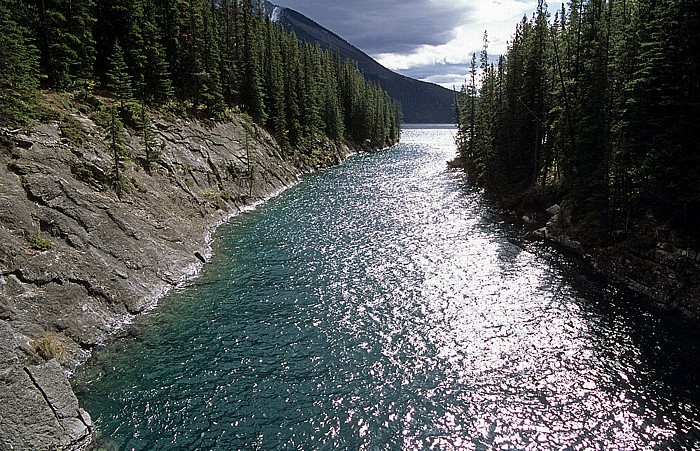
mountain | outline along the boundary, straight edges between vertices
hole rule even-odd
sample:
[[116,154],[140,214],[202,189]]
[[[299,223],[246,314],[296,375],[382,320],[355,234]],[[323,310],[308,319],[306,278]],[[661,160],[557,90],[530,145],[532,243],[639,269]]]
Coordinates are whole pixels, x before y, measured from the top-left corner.
[[294,31],[299,39],[313,44],[317,43],[326,48],[338,51],[342,58],[356,61],[360,69],[368,80],[378,82],[389,95],[401,102],[405,123],[455,123],[454,106],[454,92],[434,84],[413,79],[394,72],[384,67],[369,56],[340,37],[297,11],[285,7],[281,7],[265,1],[262,6],[271,20],[280,24],[288,31]]

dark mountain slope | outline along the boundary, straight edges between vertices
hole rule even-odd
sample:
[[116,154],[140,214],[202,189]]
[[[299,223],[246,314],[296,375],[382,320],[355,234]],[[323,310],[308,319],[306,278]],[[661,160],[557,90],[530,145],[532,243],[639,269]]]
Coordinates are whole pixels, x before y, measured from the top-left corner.
[[369,56],[340,37],[307,17],[292,9],[276,6],[269,2],[265,2],[264,7],[268,15],[275,21],[281,24],[289,31],[293,30],[299,39],[311,43],[318,43],[323,46],[339,52],[342,58],[356,61],[367,79],[378,82],[391,96],[401,102],[405,123],[454,123],[454,95],[452,91],[437,85],[413,79],[391,71],[381,65]]

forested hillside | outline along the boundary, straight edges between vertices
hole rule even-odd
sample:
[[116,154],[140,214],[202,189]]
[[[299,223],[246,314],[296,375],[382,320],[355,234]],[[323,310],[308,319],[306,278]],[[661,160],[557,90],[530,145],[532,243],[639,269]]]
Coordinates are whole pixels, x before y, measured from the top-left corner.
[[317,43],[323,47],[339,54],[344,59],[349,59],[358,63],[358,67],[367,79],[376,82],[389,93],[392,98],[400,102],[404,121],[408,123],[447,123],[451,124],[455,122],[454,105],[454,92],[438,85],[410,78],[387,69],[365,53],[329,30],[300,13],[289,8],[279,7],[266,0],[263,5],[270,15],[274,12],[275,21],[279,23],[289,31],[293,31],[299,39],[313,45]]
[[473,55],[470,77],[459,95],[459,144],[461,160],[473,181],[501,195],[509,204],[563,202],[573,235],[590,245],[604,245],[638,236],[657,238],[670,233],[690,240],[686,246],[696,246],[700,235],[700,156],[698,141],[700,118],[700,2],[696,0],[653,1],[649,0],[573,0],[552,15],[542,0],[532,18],[518,24],[506,55],[501,57],[497,65],[489,63],[487,38],[481,55]]
[[38,106],[42,89],[76,92],[84,99],[94,94],[111,95],[117,99],[116,121],[128,121],[136,104],[145,104],[200,118],[221,118],[230,110],[240,109],[269,130],[283,148],[309,152],[325,143],[345,140],[377,147],[396,142],[399,136],[400,113],[398,104],[376,85],[367,82],[352,62],[344,61],[317,46],[300,45],[296,37],[257,13],[258,5],[249,0],[61,0],[49,2],[34,0],[1,0],[0,9],[0,125],[24,125],[43,114]]

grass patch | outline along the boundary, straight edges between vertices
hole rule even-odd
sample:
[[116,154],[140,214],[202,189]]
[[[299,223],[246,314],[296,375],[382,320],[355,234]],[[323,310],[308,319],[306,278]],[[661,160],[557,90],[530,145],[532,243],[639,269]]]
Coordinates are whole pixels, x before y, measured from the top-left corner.
[[58,121],[61,117],[61,113],[57,109],[52,106],[48,104],[41,103],[35,107],[32,113],[32,118],[38,121],[43,123],[53,121]]
[[28,236],[27,240],[31,248],[37,251],[47,251],[52,248],[52,244],[49,240],[38,235],[33,235],[29,237]]
[[39,356],[48,361],[52,359],[58,359],[63,358],[66,354],[66,349],[62,342],[55,336],[47,333],[33,343],[33,346]]
[[87,133],[81,122],[72,116],[70,115],[64,115],[59,125],[59,128],[62,136],[75,146],[80,146],[87,138]]

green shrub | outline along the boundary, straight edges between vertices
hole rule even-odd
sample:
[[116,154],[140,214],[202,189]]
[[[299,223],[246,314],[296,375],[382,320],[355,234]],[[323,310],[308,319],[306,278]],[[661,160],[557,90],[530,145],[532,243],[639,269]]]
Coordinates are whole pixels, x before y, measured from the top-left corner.
[[33,118],[40,122],[48,122],[56,120],[60,120],[61,114],[57,109],[50,105],[42,103],[40,103],[33,109],[32,114]]
[[66,349],[62,342],[55,336],[47,333],[33,343],[34,348],[41,358],[47,361],[53,359],[58,359],[63,358],[66,354]]
[[216,209],[221,209],[223,206],[220,195],[218,191],[211,188],[207,188],[201,192],[206,200],[207,204],[212,207]]
[[86,106],[91,110],[96,111],[101,107],[101,103],[99,99],[91,93],[89,89],[82,89],[74,93],[74,99],[82,105]]
[[32,249],[39,251],[46,251],[52,249],[52,244],[49,240],[38,235],[33,235],[26,239],[30,245]]
[[134,102],[125,102],[122,109],[120,107],[120,117],[124,125],[132,129],[140,129],[143,127],[141,115],[141,109],[140,105]]
[[70,115],[64,115],[59,125],[61,135],[74,145],[79,146],[84,142],[87,137],[87,133],[81,122],[72,116]]
[[97,125],[106,130],[108,130],[110,126],[111,122],[111,112],[107,109],[98,109],[88,117]]
[[105,185],[108,181],[106,176],[103,170],[94,164],[80,160],[76,160],[71,163],[71,172],[76,179],[89,184],[98,190],[102,191]]

